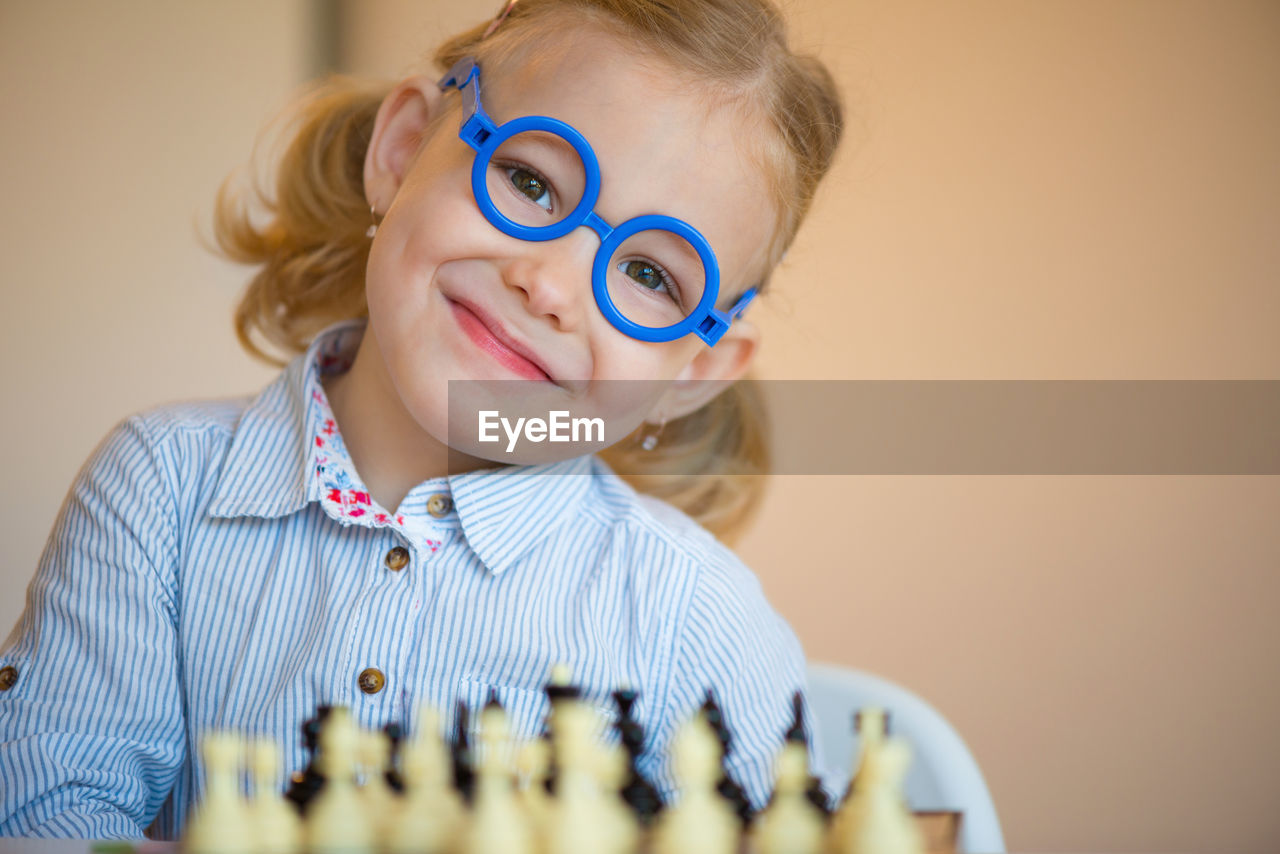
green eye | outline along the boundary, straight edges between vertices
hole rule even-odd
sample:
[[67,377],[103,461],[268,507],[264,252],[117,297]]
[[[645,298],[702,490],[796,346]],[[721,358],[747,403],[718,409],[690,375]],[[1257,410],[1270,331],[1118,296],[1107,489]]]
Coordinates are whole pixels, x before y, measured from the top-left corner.
[[507,170],[509,178],[514,188],[531,201],[549,210],[551,206],[551,200],[546,182],[538,175],[527,169],[516,167],[512,167]]
[[650,261],[641,259],[628,260],[617,263],[617,269],[635,284],[656,296],[664,296],[677,306],[682,305],[680,289],[678,284],[665,269]]
[[642,261],[634,260],[623,263],[623,272],[639,284],[651,290],[656,290],[664,285],[662,272],[653,265]]

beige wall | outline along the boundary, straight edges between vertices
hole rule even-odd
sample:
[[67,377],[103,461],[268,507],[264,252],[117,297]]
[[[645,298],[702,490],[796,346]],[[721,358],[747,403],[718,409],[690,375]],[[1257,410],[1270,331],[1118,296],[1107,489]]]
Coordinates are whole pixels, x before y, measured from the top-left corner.
[[[801,42],[817,50],[843,81],[852,119],[849,140],[807,226],[757,317],[765,327],[764,375],[775,378],[938,379],[1280,378],[1280,97],[1280,5],[1273,2],[849,2],[793,0],[787,4]],[[1280,479],[1273,477],[882,477],[778,477],[757,527],[739,549],[814,656],[882,673],[922,693],[959,727],[984,768],[1012,851],[1274,851],[1280,843],[1280,619]],[[3,501],[5,594],[25,584],[67,483],[96,440],[121,415],[163,400],[253,390],[269,376],[236,352],[227,317],[241,274],[200,254],[190,236],[221,175],[244,158],[257,127],[280,104],[303,62],[297,6],[255,4],[251,24],[214,3],[54,8],[33,3],[0,5],[3,222],[3,441],[9,485]],[[442,30],[473,21],[472,3],[361,2],[344,35],[348,63],[361,70],[399,71]],[[20,603],[5,595],[0,620],[16,617]]]
[[20,613],[24,589],[66,491],[82,462],[111,426],[129,413],[169,400],[244,393],[266,383],[274,372],[245,359],[228,323],[233,299],[244,282],[244,271],[201,249],[196,233],[207,232],[213,196],[224,176],[245,161],[258,129],[284,105],[309,68],[307,6],[304,2],[182,2],[129,0],[110,4],[42,0],[0,3],[0,188],[0,283],[4,296],[0,320],[0,442],[9,483],[0,499],[4,562],[0,584],[0,623],[7,629]]

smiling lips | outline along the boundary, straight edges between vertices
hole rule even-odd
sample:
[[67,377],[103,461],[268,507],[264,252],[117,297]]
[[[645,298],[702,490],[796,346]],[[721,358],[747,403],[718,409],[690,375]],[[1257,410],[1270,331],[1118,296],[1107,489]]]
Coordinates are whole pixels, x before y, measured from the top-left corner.
[[533,380],[554,382],[547,371],[537,362],[533,360],[534,354],[510,338],[496,320],[477,307],[451,298],[450,306],[457,321],[463,330],[474,343],[510,370],[522,377]]

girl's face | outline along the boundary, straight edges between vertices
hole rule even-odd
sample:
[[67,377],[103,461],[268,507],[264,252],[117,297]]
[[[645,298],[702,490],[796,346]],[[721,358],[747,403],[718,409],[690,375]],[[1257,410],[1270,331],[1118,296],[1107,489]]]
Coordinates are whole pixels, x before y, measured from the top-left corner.
[[[372,244],[366,282],[371,336],[379,349],[387,377],[410,417],[436,439],[478,457],[495,458],[466,430],[448,431],[449,380],[519,380],[549,407],[605,416],[610,436],[622,436],[645,420],[659,422],[694,410],[713,394],[707,380],[734,380],[744,372],[755,350],[756,331],[740,318],[713,349],[694,336],[667,343],[642,342],[620,332],[600,313],[592,293],[591,267],[601,239],[586,226],[551,241],[532,242],[506,235],[489,223],[478,208],[469,182],[474,151],[458,138],[459,96],[443,96],[432,79],[415,78],[398,85],[381,107],[365,166],[365,185],[371,204],[385,213]],[[595,211],[613,225],[642,214],[663,213],[695,226],[710,242],[721,269],[721,308],[763,274],[775,216],[766,178],[740,141],[759,131],[730,109],[719,109],[677,73],[642,62],[615,38],[574,39],[569,49],[525,61],[518,69],[486,68],[483,78],[484,107],[497,124],[525,115],[547,115],[569,123],[585,136],[598,157],[602,184]],[[542,444],[543,460],[557,455]]]

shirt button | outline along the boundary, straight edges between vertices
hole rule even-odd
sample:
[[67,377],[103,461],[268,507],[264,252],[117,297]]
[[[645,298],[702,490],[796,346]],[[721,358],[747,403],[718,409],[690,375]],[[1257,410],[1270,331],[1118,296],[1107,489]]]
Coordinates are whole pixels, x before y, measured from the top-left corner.
[[396,546],[388,551],[385,556],[384,561],[387,568],[393,571],[399,571],[405,567],[409,561],[409,553],[404,547]]
[[6,691],[13,687],[18,681],[18,672],[16,668],[12,666],[5,666],[0,671],[0,691]]
[[445,494],[432,494],[427,501],[427,510],[434,518],[441,518],[449,514],[453,508],[453,502],[449,495]]
[[385,677],[383,673],[376,668],[367,668],[360,673],[357,680],[359,688],[365,693],[371,695],[375,694],[381,691],[385,684]]

